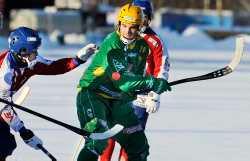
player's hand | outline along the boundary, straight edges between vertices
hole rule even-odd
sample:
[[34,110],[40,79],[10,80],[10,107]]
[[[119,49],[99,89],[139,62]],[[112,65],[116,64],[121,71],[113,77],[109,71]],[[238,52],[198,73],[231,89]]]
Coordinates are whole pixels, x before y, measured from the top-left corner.
[[78,58],[84,62],[86,62],[89,58],[90,56],[94,54],[97,50],[98,49],[97,45],[93,44],[89,44],[87,45],[78,51],[76,55],[77,55],[77,59]]
[[24,127],[19,131],[20,133],[20,135],[22,139],[23,139],[26,144],[33,148],[37,150],[41,148],[38,147],[38,145],[42,145],[43,144],[42,140],[35,135],[34,134],[31,130],[27,129]]
[[153,84],[152,91],[153,91],[158,94],[160,94],[166,91],[171,91],[171,88],[167,80],[160,78],[154,78],[154,82]]
[[157,112],[160,106],[160,95],[152,91],[150,92],[149,92],[145,100],[145,104],[146,110],[148,113],[153,113]]

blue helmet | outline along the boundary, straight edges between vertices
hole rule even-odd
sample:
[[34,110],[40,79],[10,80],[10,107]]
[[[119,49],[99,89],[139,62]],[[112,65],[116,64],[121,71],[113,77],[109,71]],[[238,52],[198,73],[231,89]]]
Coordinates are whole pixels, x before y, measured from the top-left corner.
[[150,19],[152,19],[153,14],[152,11],[153,13],[153,8],[151,3],[150,0],[133,0],[133,5],[135,5],[141,7],[142,10],[145,15]]
[[41,39],[38,34],[38,32],[32,29],[25,27],[19,27],[11,32],[8,39],[9,44],[9,48],[11,52],[19,54],[23,51],[27,53],[37,52],[38,47],[41,45]]

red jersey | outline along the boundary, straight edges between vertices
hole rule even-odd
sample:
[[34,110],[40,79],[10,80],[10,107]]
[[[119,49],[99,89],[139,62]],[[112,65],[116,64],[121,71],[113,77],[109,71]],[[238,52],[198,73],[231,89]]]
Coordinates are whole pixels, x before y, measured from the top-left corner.
[[9,51],[5,51],[1,53],[0,54],[0,90],[8,91],[10,92],[9,96],[13,96],[11,95],[16,92],[31,76],[36,75],[53,75],[62,74],[72,70],[81,64],[81,60],[80,62],[79,59],[75,58],[64,58],[54,61],[46,59],[38,55],[35,61],[36,61],[35,65],[31,68],[15,68],[11,67],[11,62],[12,64],[10,53]]
[[148,57],[147,56],[147,61],[146,74],[149,75],[153,75],[154,77],[168,79],[168,74],[170,65],[169,60],[169,56],[167,50],[164,51],[162,42],[155,32],[150,28],[147,28],[143,34],[141,34],[144,39],[147,43],[150,49],[150,53]]

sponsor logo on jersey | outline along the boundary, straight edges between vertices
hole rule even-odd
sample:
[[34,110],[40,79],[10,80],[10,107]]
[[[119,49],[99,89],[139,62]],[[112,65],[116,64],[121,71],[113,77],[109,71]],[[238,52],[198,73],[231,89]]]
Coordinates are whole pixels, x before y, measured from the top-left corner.
[[116,68],[116,72],[117,70],[118,72],[125,68],[125,66],[120,62],[115,59],[113,59],[113,63],[115,68]]
[[154,39],[150,37],[149,36],[148,42],[149,42],[155,47],[159,46],[158,45],[158,42]]
[[128,57],[136,57],[138,53],[133,52],[129,52],[131,53],[128,53]]
[[135,43],[132,43],[128,45],[128,49],[132,50],[133,49],[135,48]]
[[121,98],[122,95],[120,95],[122,94],[111,90],[104,86],[100,86],[99,89],[100,90],[104,93],[102,94],[107,94],[107,95],[112,97],[113,98]]
[[120,80],[121,75],[120,74],[119,72],[113,72],[112,75],[112,79],[117,81]]
[[88,108],[87,111],[87,116],[91,118],[93,118],[93,112],[91,108]]
[[139,51],[141,53],[145,53],[147,50],[147,48],[142,46],[141,47]]
[[94,76],[98,76],[96,77],[103,75],[104,73],[104,68],[103,67],[100,67],[96,68],[93,72]]
[[143,130],[142,126],[140,124],[126,128],[123,129],[123,133],[126,134],[131,134],[136,132],[141,131]]

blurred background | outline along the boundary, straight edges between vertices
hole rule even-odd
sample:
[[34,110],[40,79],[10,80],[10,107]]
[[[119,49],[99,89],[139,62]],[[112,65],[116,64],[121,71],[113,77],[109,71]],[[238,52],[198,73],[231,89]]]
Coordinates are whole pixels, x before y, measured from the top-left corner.
[[[1,29],[0,32],[1,36],[7,36],[12,29],[21,26],[27,26],[40,31],[46,35],[49,35],[50,40],[52,40],[62,45],[69,43],[82,43],[88,41],[101,41],[104,36],[109,32],[113,30],[114,22],[116,22],[116,12],[118,7],[130,1],[123,0],[119,1],[115,0],[24,0],[20,1],[14,0],[0,0],[1,21],[0,25]],[[247,34],[250,33],[250,1],[248,0],[163,0],[155,0],[152,1],[154,8],[154,16],[152,24],[153,28],[164,28],[177,34],[183,34],[188,28],[193,27],[213,39],[223,39],[233,35],[243,33]]]

